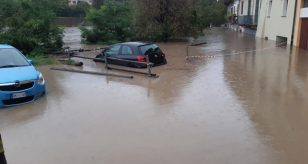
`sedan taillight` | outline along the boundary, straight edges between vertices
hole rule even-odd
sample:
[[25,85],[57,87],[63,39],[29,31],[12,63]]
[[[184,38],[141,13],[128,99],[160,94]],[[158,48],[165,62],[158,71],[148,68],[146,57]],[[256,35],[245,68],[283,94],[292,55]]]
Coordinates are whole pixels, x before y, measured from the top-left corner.
[[144,56],[138,55],[137,57],[137,61],[142,62],[146,62],[146,58]]

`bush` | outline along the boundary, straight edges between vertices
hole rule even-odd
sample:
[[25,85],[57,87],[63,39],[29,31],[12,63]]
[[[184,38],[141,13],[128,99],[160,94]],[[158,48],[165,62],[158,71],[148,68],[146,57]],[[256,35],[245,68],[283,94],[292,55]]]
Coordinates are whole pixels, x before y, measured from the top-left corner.
[[86,2],[81,1],[75,6],[69,6],[68,3],[64,4],[63,6],[58,8],[56,11],[56,15],[59,17],[85,17],[86,13],[86,11],[88,11],[90,7],[90,5]]

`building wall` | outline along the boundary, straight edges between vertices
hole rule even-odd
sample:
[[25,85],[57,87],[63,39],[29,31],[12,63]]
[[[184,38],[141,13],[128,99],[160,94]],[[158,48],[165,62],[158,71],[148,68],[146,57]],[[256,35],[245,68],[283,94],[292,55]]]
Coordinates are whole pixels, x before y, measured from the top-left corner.
[[248,15],[248,0],[240,0],[239,4],[240,3],[239,13],[239,16],[244,16]]
[[277,36],[284,37],[288,38],[287,39],[287,44],[290,44],[291,42],[293,26],[295,4],[295,0],[289,0],[288,3],[287,13],[286,16],[283,16],[283,12],[284,0],[272,0],[272,7],[270,16],[268,16],[269,0],[261,0],[261,6],[259,19],[258,24],[257,32],[256,36],[259,37],[263,38],[267,37],[268,39],[276,41]]

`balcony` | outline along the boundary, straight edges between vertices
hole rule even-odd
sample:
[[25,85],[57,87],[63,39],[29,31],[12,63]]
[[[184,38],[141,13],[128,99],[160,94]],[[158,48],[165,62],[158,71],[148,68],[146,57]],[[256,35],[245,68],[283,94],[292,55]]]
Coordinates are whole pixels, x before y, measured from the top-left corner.
[[238,16],[238,24],[241,25],[249,26],[256,25],[256,23],[254,21],[254,16],[250,16],[246,15],[248,16]]

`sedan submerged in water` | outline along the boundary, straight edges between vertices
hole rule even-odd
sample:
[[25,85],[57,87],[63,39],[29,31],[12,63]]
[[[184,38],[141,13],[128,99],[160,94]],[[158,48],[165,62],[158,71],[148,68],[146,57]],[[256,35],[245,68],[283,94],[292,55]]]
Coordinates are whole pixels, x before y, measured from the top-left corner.
[[0,108],[12,106],[25,103],[30,102],[40,97],[45,94],[46,88],[44,79],[41,73],[33,66],[31,61],[26,58],[22,53],[13,47],[9,45],[0,45]]
[[139,68],[143,68],[147,67],[147,58],[151,64],[153,62],[153,66],[164,65],[162,64],[167,64],[167,59],[166,61],[165,55],[162,51],[157,45],[152,43],[136,42],[124,42],[126,43],[121,43],[113,45],[107,49],[103,50],[104,51],[95,57],[97,58],[93,60],[98,62],[106,60],[105,59],[105,57],[108,57],[107,61],[111,64],[122,65],[126,66]]

